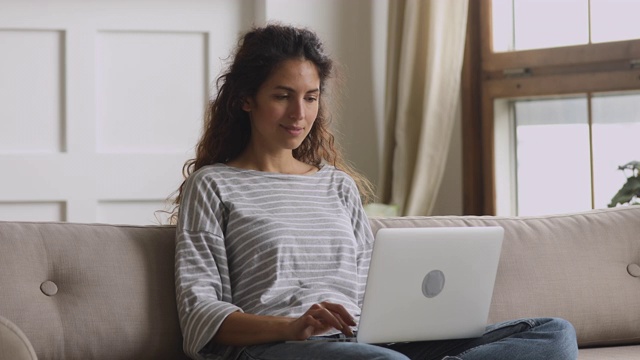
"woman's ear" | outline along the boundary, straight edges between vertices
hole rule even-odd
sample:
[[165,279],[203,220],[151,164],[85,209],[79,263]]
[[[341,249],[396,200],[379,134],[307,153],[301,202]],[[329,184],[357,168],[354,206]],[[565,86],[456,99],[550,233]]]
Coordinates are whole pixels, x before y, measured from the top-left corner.
[[251,107],[252,103],[250,98],[244,98],[243,101],[242,109],[246,112],[251,112]]

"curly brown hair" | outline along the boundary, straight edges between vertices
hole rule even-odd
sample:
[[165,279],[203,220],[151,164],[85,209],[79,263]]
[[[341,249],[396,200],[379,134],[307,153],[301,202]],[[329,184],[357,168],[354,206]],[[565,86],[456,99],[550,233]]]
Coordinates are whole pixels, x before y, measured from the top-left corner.
[[[226,163],[236,158],[248,145],[251,135],[250,117],[242,107],[246,99],[254,97],[260,87],[283,61],[291,59],[303,59],[312,62],[318,71],[321,93],[325,93],[326,84],[332,75],[333,62],[324,51],[324,47],[318,36],[312,30],[277,24],[271,24],[266,26],[252,29],[241,37],[229,67],[216,81],[218,91],[217,95],[209,104],[205,118],[204,132],[196,147],[196,156],[185,163],[183,169],[184,180],[203,166],[219,163]],[[292,150],[294,158],[311,165],[318,167],[323,163],[328,163],[349,174],[355,181],[365,204],[371,199],[373,192],[370,182],[354,170],[344,159],[329,126],[330,120],[323,95],[319,100],[319,108],[317,117],[308,135],[297,149]],[[171,215],[174,221],[182,198],[183,182],[177,191],[178,195],[173,203],[175,207]]]

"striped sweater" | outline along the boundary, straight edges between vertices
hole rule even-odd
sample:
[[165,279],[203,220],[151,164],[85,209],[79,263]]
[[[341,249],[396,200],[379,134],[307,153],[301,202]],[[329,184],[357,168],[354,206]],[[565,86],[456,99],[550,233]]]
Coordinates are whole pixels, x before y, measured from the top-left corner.
[[312,304],[327,301],[342,304],[357,321],[363,297],[373,238],[355,183],[347,174],[328,165],[311,175],[290,175],[233,168],[222,163],[201,168],[190,176],[185,184],[177,229],[175,275],[178,311],[183,335],[185,352],[194,359],[231,359],[242,349],[223,346],[207,346],[227,315],[236,311],[264,315],[300,317]]

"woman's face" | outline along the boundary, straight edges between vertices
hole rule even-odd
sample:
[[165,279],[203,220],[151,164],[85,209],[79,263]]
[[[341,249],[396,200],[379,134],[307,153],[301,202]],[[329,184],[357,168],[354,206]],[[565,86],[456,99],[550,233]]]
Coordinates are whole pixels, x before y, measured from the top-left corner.
[[251,144],[263,152],[274,153],[284,150],[290,151],[299,147],[311,129],[318,114],[320,91],[320,81],[317,69],[313,63],[307,60],[291,59],[282,62],[260,87],[255,97],[246,100],[242,109],[249,112],[252,126]]

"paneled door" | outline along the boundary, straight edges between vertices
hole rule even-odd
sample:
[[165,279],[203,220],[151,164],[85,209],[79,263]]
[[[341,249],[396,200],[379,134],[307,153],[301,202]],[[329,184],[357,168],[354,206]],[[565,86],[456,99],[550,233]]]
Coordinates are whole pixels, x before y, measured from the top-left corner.
[[235,43],[239,32],[248,26],[253,17],[243,20],[247,1],[191,0],[185,1],[125,0],[0,0],[0,220],[19,220],[151,224],[163,222],[168,216],[155,211],[166,209],[166,200],[182,182],[182,164],[193,155],[193,148],[200,134],[205,106],[213,90],[213,83]]

